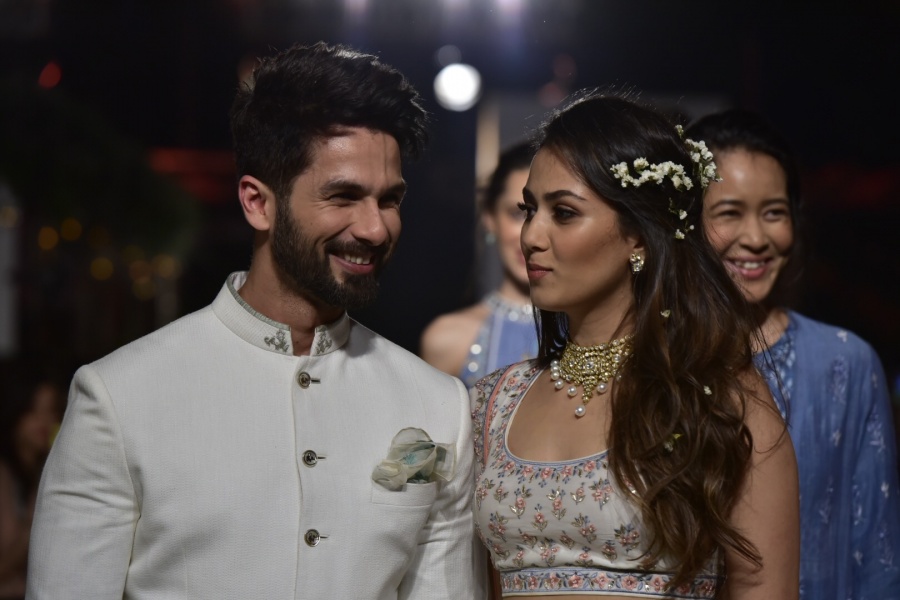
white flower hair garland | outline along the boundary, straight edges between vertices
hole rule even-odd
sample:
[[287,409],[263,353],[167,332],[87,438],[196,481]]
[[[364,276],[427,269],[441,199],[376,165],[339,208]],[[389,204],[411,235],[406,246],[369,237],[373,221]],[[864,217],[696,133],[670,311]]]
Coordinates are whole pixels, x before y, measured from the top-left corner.
[[[693,173],[688,175],[683,165],[668,161],[661,163],[651,163],[644,157],[635,158],[630,168],[626,161],[614,165],[610,168],[614,178],[620,180],[622,187],[638,187],[645,183],[654,182],[659,185],[668,179],[677,191],[687,191],[695,187],[691,175],[699,180],[701,188],[705,189],[711,181],[720,181],[712,154],[707,147],[704,141],[697,141],[683,137],[683,129],[681,125],[676,125],[676,130],[688,149],[693,165]],[[678,216],[680,222],[688,216],[684,209],[678,209],[670,198],[669,211]],[[676,239],[684,239],[685,232],[678,228],[675,234]],[[691,225],[684,230],[693,230],[695,226]]]

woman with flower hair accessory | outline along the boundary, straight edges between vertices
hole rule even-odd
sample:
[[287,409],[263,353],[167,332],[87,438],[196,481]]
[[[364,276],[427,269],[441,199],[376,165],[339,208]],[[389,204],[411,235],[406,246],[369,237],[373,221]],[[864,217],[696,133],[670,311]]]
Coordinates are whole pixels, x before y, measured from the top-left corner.
[[525,219],[521,239],[539,325],[539,357],[498,371],[479,381],[471,392],[476,444],[475,516],[478,532],[498,570],[504,597],[536,595],[570,600],[590,593],[617,598],[710,598],[723,594],[733,600],[797,598],[799,547],[797,471],[791,441],[769,391],[752,363],[751,340],[756,326],[748,307],[699,229],[704,179],[715,179],[712,158],[659,113],[624,97],[589,91],[577,95],[542,126],[524,194]]
[[787,421],[797,451],[801,499],[801,547],[800,596],[809,600],[900,599],[900,493],[898,489],[896,447],[887,385],[880,360],[869,344],[852,333],[808,318],[787,308],[791,291],[797,287],[799,266],[800,180],[794,156],[787,142],[761,115],[738,108],[703,117],[689,129],[691,135],[704,138],[714,151],[722,181],[712,184],[705,194],[704,223],[708,236],[746,298],[758,309],[758,326],[764,343],[757,346],[756,362],[768,381],[770,389]]

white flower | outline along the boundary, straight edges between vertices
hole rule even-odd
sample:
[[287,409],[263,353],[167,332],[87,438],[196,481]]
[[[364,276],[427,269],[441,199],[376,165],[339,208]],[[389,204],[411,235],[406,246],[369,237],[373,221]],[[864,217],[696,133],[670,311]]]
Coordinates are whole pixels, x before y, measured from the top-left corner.
[[687,212],[684,210],[679,210],[678,217],[679,215],[679,220],[684,220],[687,216]]
[[676,229],[675,234],[675,238],[681,240],[685,239],[685,235],[680,229]]
[[703,386],[703,388],[704,394],[708,395],[712,395],[712,393],[711,389],[707,386]]

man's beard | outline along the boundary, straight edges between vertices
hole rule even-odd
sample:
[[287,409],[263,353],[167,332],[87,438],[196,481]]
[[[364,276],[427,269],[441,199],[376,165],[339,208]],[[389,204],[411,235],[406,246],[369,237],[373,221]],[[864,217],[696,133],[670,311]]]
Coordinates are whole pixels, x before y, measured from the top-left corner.
[[[288,206],[278,206],[272,236],[272,253],[275,264],[286,278],[289,285],[299,294],[308,295],[329,306],[352,310],[364,308],[375,300],[379,286],[377,278],[388,257],[384,247],[373,248],[357,243],[349,243],[332,240],[325,243],[322,255],[318,254],[315,245],[304,234],[301,228],[292,218]],[[329,255],[334,254],[338,256],[367,254],[371,252],[375,268],[372,274],[366,275],[347,274],[343,283],[336,279],[331,270]]]

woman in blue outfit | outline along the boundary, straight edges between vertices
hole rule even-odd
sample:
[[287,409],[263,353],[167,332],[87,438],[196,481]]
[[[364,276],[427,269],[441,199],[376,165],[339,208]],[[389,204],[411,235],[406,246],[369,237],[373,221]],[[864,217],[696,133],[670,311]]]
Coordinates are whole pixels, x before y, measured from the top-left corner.
[[513,146],[502,153],[484,191],[481,204],[482,224],[497,248],[503,272],[500,286],[476,304],[436,318],[423,332],[420,347],[421,357],[434,366],[461,379],[469,387],[493,369],[536,356],[538,345],[524,259],[519,242],[524,213],[518,209],[533,154],[531,146],[524,143]]
[[732,600],[797,599],[799,551],[797,469],[790,437],[763,378],[754,367],[750,340],[757,327],[749,308],[702,232],[703,189],[715,175],[715,163],[702,142],[689,139],[666,116],[623,97],[588,90],[569,100],[539,131],[538,146],[523,193],[521,244],[540,330],[538,358],[498,370],[477,382],[471,393],[476,459],[474,514],[478,533],[499,573],[503,597],[537,596],[559,600],[577,600],[589,595],[607,598],[728,598]]
[[757,114],[737,109],[702,118],[686,134],[704,139],[713,152],[721,180],[710,184],[705,195],[704,218],[707,235],[747,299],[760,308],[760,331],[769,349],[755,357],[787,421],[798,459],[801,500],[801,597],[810,600],[883,600],[900,598],[900,497],[897,480],[896,448],[887,385],[880,360],[868,343],[847,330],[818,322],[783,307],[782,300],[796,279],[799,184],[798,172],[790,149],[781,136]]

